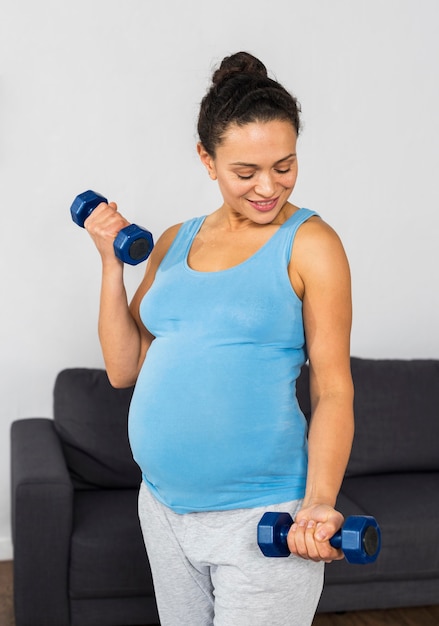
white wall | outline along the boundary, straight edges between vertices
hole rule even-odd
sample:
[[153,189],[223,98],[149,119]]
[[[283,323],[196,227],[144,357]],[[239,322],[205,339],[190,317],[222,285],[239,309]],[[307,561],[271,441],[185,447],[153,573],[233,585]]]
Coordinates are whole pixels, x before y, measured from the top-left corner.
[[[169,224],[216,209],[220,197],[197,161],[195,119],[213,67],[224,55],[243,49],[257,54],[302,103],[304,131],[299,143],[301,175],[292,200],[315,209],[340,232],[352,266],[355,315],[351,353],[371,357],[439,357],[438,306],[439,151],[438,6],[436,0],[237,0],[219,2],[164,0],[0,0],[0,161],[2,304],[0,315],[1,392],[0,397],[0,559],[11,558],[9,484],[9,427],[14,418],[52,415],[52,387],[57,371],[68,366],[102,366],[96,331],[100,271],[98,256],[85,232],[70,221],[69,207],[76,194],[91,187],[116,200],[129,219],[148,227],[157,237]],[[130,294],[143,273],[143,266],[126,270]]]

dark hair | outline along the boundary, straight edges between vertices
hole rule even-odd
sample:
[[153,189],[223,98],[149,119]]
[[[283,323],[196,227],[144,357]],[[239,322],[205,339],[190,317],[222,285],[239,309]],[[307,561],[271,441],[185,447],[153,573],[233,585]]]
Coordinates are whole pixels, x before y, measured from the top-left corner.
[[264,64],[254,56],[246,52],[239,52],[224,58],[219,67],[213,74],[211,86],[201,103],[198,121],[198,133],[201,144],[211,156],[215,156],[216,147],[220,144],[229,125],[233,123],[242,126],[251,122],[261,121],[284,120],[290,121],[299,135],[300,127],[300,106],[295,97],[290,94],[280,83],[268,77],[267,70]]

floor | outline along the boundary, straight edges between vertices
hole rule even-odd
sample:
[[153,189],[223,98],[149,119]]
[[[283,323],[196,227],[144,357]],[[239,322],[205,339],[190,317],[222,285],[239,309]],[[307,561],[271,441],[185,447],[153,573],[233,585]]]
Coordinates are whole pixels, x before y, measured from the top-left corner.
[[317,615],[313,622],[313,626],[439,626],[439,606],[428,607],[386,610],[354,612],[340,615],[336,614],[325,614]]
[[[439,626],[439,605],[434,607],[428,607],[388,610],[384,611],[374,611],[354,612],[342,614],[319,614],[314,618],[313,626]],[[2,561],[0,565],[0,626],[16,626],[13,614],[12,573],[12,562]]]
[[12,583],[12,562],[2,561],[0,563],[0,626],[15,626],[15,621],[13,617]]

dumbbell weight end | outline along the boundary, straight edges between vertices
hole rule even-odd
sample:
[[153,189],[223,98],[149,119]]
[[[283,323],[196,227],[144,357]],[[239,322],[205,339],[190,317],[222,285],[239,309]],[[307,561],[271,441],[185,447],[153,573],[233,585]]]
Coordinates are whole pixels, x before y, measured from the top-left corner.
[[108,199],[98,193],[91,190],[88,190],[78,195],[73,202],[70,209],[72,220],[79,226],[83,228],[86,220],[100,203],[108,203]]

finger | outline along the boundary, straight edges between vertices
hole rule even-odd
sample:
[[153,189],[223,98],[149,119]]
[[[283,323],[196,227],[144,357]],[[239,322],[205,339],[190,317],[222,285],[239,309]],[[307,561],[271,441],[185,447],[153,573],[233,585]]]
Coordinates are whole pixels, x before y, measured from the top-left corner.
[[102,202],[92,212],[89,217],[97,221],[98,220],[110,215],[113,216],[117,211],[117,207],[116,203],[109,203],[109,204]]
[[89,233],[101,236],[110,235],[116,237],[120,230],[128,225],[127,220],[112,206],[101,203],[84,222],[84,226]]
[[287,538],[290,551],[295,554],[304,558],[308,558],[307,542],[305,537],[308,520],[304,518],[299,521],[292,524],[290,531]]
[[323,559],[320,552],[320,547],[317,543],[315,537],[316,530],[318,526],[317,522],[314,520],[310,520],[307,525],[305,533],[306,546],[307,550],[308,558],[315,561],[319,561]]

